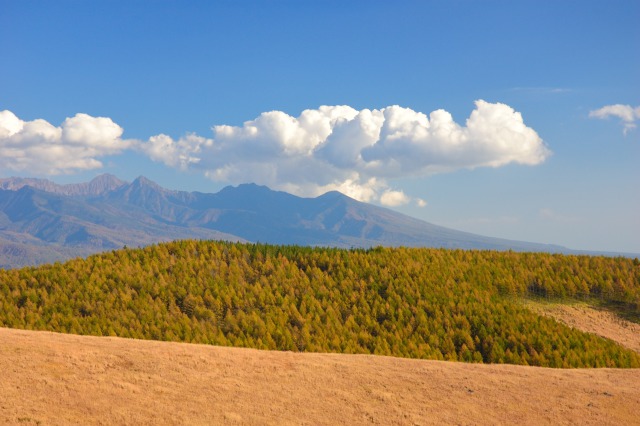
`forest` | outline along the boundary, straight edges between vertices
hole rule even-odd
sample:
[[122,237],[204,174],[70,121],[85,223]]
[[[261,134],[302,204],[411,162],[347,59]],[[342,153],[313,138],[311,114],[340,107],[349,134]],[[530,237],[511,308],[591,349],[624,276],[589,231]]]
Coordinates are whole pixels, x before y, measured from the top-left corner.
[[590,367],[640,367],[640,355],[604,338],[584,333],[527,310],[518,300],[525,298],[585,299],[622,309],[632,318],[640,313],[640,263],[638,259],[511,252],[409,248],[344,249],[185,240],[133,249],[118,250],[39,267],[0,270],[0,326],[79,334],[188,342],[276,350],[349,353],[485,363],[505,363],[565,368]]

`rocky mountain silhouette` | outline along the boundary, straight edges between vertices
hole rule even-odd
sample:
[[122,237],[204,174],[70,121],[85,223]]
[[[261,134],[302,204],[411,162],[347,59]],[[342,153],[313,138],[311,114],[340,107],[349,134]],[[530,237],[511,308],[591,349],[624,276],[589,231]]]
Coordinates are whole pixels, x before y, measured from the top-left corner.
[[87,183],[59,185],[44,179],[12,178],[0,179],[0,267],[14,267],[55,261],[125,246],[141,246],[162,241],[190,238],[338,247],[402,246],[531,251],[570,252],[564,247],[486,237],[442,227],[381,207],[357,201],[338,192],[330,192],[315,198],[304,198],[253,184],[226,187],[217,193],[174,191],[166,189],[142,176],[129,183],[110,175],[101,175]]

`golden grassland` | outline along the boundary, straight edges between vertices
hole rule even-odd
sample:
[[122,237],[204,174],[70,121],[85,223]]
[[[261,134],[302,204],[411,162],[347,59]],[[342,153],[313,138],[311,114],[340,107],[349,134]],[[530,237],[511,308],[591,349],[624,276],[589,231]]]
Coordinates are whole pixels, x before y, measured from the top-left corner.
[[320,424],[556,424],[639,425],[637,413],[640,402],[640,369],[578,369],[574,367],[637,367],[640,359],[640,326],[602,308],[606,307],[635,320],[640,312],[640,261],[634,259],[428,249],[384,248],[348,250],[188,241],[182,241],[137,249],[116,251],[55,265],[0,271],[0,328],[0,345],[0,424]]
[[422,425],[426,424],[623,425],[638,424],[640,369],[557,369],[509,365],[493,365],[397,358],[384,356],[281,352],[105,337],[81,336],[0,328],[0,423],[22,425],[113,424],[298,424],[321,425],[346,424]]

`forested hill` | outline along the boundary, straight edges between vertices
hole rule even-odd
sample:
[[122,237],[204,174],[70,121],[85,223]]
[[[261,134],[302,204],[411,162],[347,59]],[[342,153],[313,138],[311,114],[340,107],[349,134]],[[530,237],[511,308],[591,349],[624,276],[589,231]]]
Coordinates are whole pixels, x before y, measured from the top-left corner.
[[637,259],[434,249],[385,248],[347,250],[186,240],[134,249],[114,251],[60,264],[14,270],[0,270],[0,326],[88,334],[203,343],[282,350],[380,354],[407,357],[494,363],[510,363],[560,367],[605,366],[640,367],[639,355],[601,338],[574,330],[526,310],[516,298],[527,295],[596,297],[620,304],[637,313],[640,305],[640,266]]

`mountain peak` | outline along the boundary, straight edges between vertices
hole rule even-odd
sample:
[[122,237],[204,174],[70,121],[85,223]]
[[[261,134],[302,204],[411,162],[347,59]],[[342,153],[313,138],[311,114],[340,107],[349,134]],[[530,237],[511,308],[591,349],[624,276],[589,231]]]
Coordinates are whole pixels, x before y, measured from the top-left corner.
[[291,196],[293,195],[290,194],[274,190],[266,186],[253,183],[243,183],[236,186],[226,186],[216,194],[223,197],[236,197],[254,199],[257,197],[271,197],[284,194]]
[[89,183],[95,183],[110,184],[121,185],[126,183],[127,182],[121,180],[112,174],[106,173],[103,174],[99,175],[92,179]]
[[334,190],[335,191],[330,191],[323,194],[317,197],[317,199],[328,200],[340,200],[342,199],[358,201],[338,191]]
[[144,176],[140,176],[134,180],[131,185],[133,187],[148,187],[160,192],[164,192],[167,191],[166,189],[160,186],[160,185],[149,179]]
[[106,192],[114,190],[126,184],[126,182],[119,179],[113,175],[109,174],[102,174],[97,176],[86,184],[85,195],[100,195]]
[[220,192],[225,191],[229,192],[238,191],[256,191],[261,190],[266,192],[267,191],[271,192],[272,190],[266,186],[262,185],[259,185],[255,183],[242,183],[236,186],[230,185],[223,188]]

